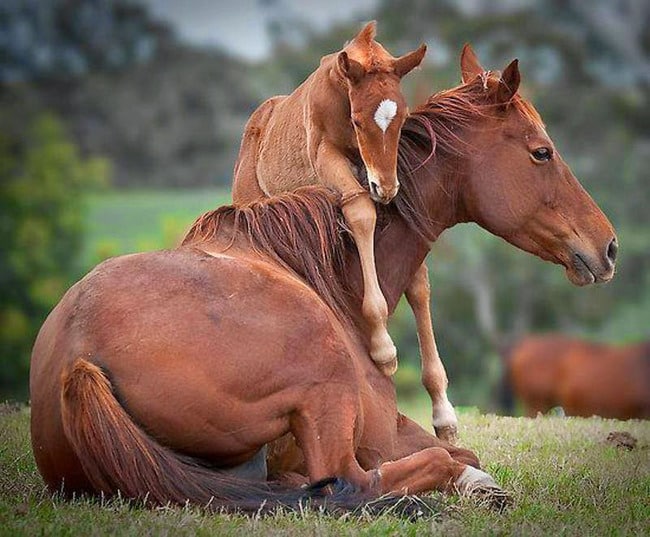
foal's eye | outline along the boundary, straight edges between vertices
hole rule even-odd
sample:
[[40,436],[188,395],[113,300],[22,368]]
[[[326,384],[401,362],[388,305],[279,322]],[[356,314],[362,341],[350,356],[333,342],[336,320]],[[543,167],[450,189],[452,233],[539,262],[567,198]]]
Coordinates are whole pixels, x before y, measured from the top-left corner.
[[353,124],[357,129],[361,129],[362,127],[361,121],[357,119],[353,118],[351,118],[351,120]]
[[552,151],[548,148],[542,147],[534,150],[530,153],[535,162],[536,161],[542,163],[551,160],[552,156]]

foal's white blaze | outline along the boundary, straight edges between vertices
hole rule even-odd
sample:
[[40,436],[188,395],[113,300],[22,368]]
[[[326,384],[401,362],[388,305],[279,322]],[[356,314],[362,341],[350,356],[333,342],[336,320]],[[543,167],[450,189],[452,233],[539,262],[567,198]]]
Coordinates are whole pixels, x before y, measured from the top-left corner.
[[385,133],[388,127],[395,116],[397,111],[397,103],[389,99],[383,99],[379,105],[374,115],[374,119],[377,124],[384,133]]

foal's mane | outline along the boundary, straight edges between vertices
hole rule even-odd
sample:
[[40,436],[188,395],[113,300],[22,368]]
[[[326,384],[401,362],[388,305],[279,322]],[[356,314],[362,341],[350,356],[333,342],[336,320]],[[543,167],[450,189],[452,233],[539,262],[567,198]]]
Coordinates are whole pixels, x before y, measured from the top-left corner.
[[[351,299],[355,294],[350,287],[346,264],[347,254],[353,243],[347,232],[342,214],[340,194],[321,186],[313,186],[267,198],[243,207],[224,206],[205,213],[196,220],[182,241],[182,245],[196,245],[219,238],[232,243],[242,236],[254,250],[270,258],[279,265],[296,274],[315,290],[333,312],[343,319],[349,318],[352,312]],[[460,133],[481,117],[487,117],[496,113],[496,105],[487,102],[486,86],[494,82],[489,72],[467,84],[436,94],[409,116],[403,128],[399,145],[398,166],[401,188],[393,202],[387,206],[378,206],[379,217],[377,231],[378,235],[396,218],[400,218],[425,241],[432,242],[435,238],[435,228],[420,194],[423,181],[435,180],[432,163],[437,162],[442,155],[463,155],[468,148]],[[516,95],[511,102],[530,121],[541,123],[541,119],[533,107]]]

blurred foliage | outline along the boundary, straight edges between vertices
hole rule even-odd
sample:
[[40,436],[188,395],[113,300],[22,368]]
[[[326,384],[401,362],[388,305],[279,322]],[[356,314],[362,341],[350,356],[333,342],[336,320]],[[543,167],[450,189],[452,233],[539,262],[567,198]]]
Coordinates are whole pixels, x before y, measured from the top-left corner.
[[55,111],[84,153],[104,155],[112,160],[112,183],[117,186],[177,187],[225,185],[230,183],[234,159],[245,122],[255,106],[249,66],[222,51],[193,49],[179,42],[168,27],[150,15],[144,7],[131,0],[53,0],[46,2],[30,0],[12,0],[0,5],[0,107],[4,112],[0,120],[0,129],[18,133],[22,130],[24,113]]
[[153,56],[159,44],[170,38],[170,32],[167,27],[151,19],[143,7],[127,0],[50,0],[46,1],[22,0],[5,0],[0,6],[0,82],[13,82],[38,79],[45,80],[79,77],[91,71],[120,69],[128,65],[146,62]]
[[83,199],[86,192],[104,186],[108,172],[107,162],[98,158],[83,159],[65,133],[60,122],[52,116],[41,116],[32,123],[23,139],[0,135],[0,234],[2,238],[0,253],[0,390],[3,395],[25,396],[29,353],[38,329],[49,311],[79,274],[78,258],[84,229]]

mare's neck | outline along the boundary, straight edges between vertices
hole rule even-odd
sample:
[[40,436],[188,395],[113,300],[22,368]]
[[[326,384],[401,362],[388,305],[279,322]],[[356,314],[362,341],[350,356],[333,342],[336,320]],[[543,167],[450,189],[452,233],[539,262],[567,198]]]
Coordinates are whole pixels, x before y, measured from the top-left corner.
[[[434,161],[416,171],[412,177],[404,180],[417,181],[422,208],[428,222],[428,229],[426,234],[431,240],[425,239],[393,209],[379,210],[379,228],[376,232],[375,245],[376,265],[380,285],[388,304],[389,312],[393,312],[416,272],[424,261],[433,243],[442,232],[460,222],[466,221],[463,209],[459,201],[458,185],[460,181],[460,167],[458,162],[451,163],[449,158],[436,157]],[[353,281],[353,288],[358,290],[359,301],[362,294],[363,284],[356,254],[350,274]]]

